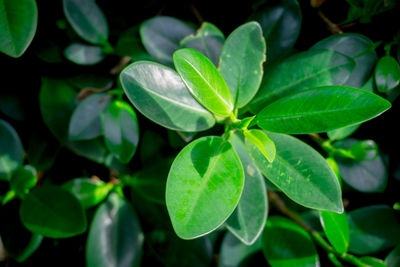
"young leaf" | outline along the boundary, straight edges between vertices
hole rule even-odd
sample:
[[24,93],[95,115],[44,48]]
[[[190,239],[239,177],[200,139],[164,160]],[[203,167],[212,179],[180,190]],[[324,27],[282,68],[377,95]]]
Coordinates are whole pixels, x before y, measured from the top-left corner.
[[238,156],[230,143],[225,141],[221,137],[211,136],[200,138],[186,146],[178,155],[172,165],[168,177],[166,191],[166,201],[167,207],[174,229],[178,236],[184,239],[192,239],[206,234],[218,228],[232,214],[240,199],[244,184],[244,173],[242,165]]
[[64,52],[65,57],[72,62],[77,64],[80,65],[93,65],[98,63],[104,59],[103,48],[98,46],[94,46],[83,44],[77,43],[73,43],[66,48]]
[[33,189],[23,201],[22,201],[20,209],[20,217],[23,224],[27,229],[34,233],[42,235],[46,237],[55,238],[65,238],[77,235],[82,233],[86,230],[87,226],[86,216],[82,207],[76,198],[71,194],[65,190],[57,186],[51,185],[44,185]]
[[105,199],[110,191],[114,186],[111,184],[106,184],[100,180],[95,180],[88,178],[77,178],[67,182],[62,185],[63,188],[75,196],[79,201],[83,207],[83,208],[87,209],[97,205]]
[[352,211],[348,214],[348,218],[350,227],[350,242],[349,251],[361,255],[367,255],[379,252],[396,245],[400,239],[400,228],[398,227],[400,222],[395,211],[390,207],[383,205],[378,205],[374,206],[370,206],[357,209]]
[[399,245],[389,253],[385,259],[385,261],[384,261],[387,266],[388,267],[395,267],[400,265],[400,245]]
[[240,108],[246,105],[254,96],[257,92],[261,82],[263,74],[263,64],[266,59],[265,53],[266,51],[266,46],[265,41],[262,35],[262,31],[260,25],[256,22],[249,22],[235,29],[228,37],[221,52],[221,58],[219,64],[219,70],[227,84],[232,95],[235,105]]
[[257,150],[261,152],[266,158],[270,163],[274,160],[276,153],[276,148],[274,143],[266,133],[261,130],[255,129],[250,129],[252,130],[244,131],[244,132],[246,148],[249,152],[250,154],[254,154],[253,150]]
[[372,140],[365,140],[358,142],[350,147],[349,146],[348,150],[353,157],[354,160],[358,161],[362,161],[364,160],[369,161],[373,160],[377,157],[379,153],[377,144]]
[[33,167],[29,165],[24,165],[26,166],[21,167],[14,172],[12,177],[10,181],[10,189],[14,191],[16,195],[22,198],[27,194],[28,194],[30,189],[31,189],[36,185],[37,179],[36,174],[37,176],[36,171]]
[[114,156],[122,163],[128,163],[132,158],[136,151],[139,139],[139,128],[136,115],[132,107],[128,104],[126,102],[117,100],[112,103],[107,109],[104,115],[103,122],[105,141],[107,147]]
[[107,108],[111,101],[107,94],[100,93],[98,94],[94,94],[89,96],[80,102],[73,113],[70,120],[69,131],[69,136],[70,140],[83,140],[92,139],[97,137],[103,134],[100,114]]
[[391,56],[385,56],[380,58],[375,69],[374,77],[377,88],[379,92],[384,93],[388,92],[396,87],[400,84],[400,68],[399,64],[396,59]]
[[268,131],[292,134],[299,134],[325,132],[331,130],[360,123],[371,119],[377,116],[391,107],[390,102],[375,94],[355,88],[340,86],[327,86],[312,89],[290,95],[274,102],[262,110],[257,116],[258,122],[258,126]]
[[291,199],[299,204],[309,208],[332,211],[339,213],[343,211],[340,186],[336,176],[324,158],[310,146],[295,138],[287,135],[279,134],[269,133],[270,138],[274,141],[277,150],[275,160],[270,164],[260,151],[255,150],[250,154],[257,166],[267,179],[276,186]]
[[273,216],[268,219],[267,224],[262,236],[263,252],[266,259],[272,267],[279,267],[316,266],[314,267],[320,266],[318,254],[317,253],[313,241],[307,232],[295,223],[285,218],[278,216]]
[[336,250],[341,253],[346,253],[350,242],[349,224],[347,220],[346,213],[344,212],[340,214],[328,211],[320,211],[320,218],[321,224],[326,235],[329,241]]
[[12,174],[16,169],[22,165],[23,161],[23,149],[21,141],[17,133],[11,125],[5,121],[0,119],[0,145],[1,149],[0,156],[0,180],[10,180]]
[[195,30],[190,27],[185,23],[175,18],[163,16],[159,16],[145,21],[140,26],[140,34],[142,42],[148,53],[155,59],[161,63],[171,66],[173,66],[172,54],[181,47],[179,44],[181,40],[188,35],[195,34]]
[[144,115],[151,120],[167,128],[175,130],[192,132],[205,130],[212,127],[215,123],[215,119],[213,115],[196,101],[187,89],[178,74],[171,69],[153,62],[140,61],[131,64],[122,71],[120,76],[120,80],[126,94],[135,107]]
[[198,51],[205,55],[209,59],[213,62],[215,66],[218,66],[220,55],[221,49],[224,43],[225,39],[224,34],[214,25],[208,22],[204,22],[199,29],[195,35],[190,35],[185,37],[180,43],[182,48],[190,48]]
[[192,49],[180,49],[174,53],[173,58],[175,66],[178,72],[190,93],[204,106],[209,110],[218,116],[227,117],[230,115],[233,110],[233,100],[230,91],[223,78],[211,61],[202,54]]
[[227,228],[238,238],[247,245],[252,245],[257,239],[264,228],[268,212],[268,201],[266,188],[264,178],[254,163],[246,150],[245,144],[241,137],[237,134],[233,134],[230,140],[235,150],[238,154],[243,166],[245,175],[245,182],[242,195],[238,204],[233,214],[228,219],[226,222]]
[[259,112],[263,108],[269,104],[283,97],[299,92],[316,87],[332,85],[342,85],[348,80],[355,66],[354,60],[340,53],[329,50],[317,50],[313,51],[308,51],[297,54],[285,60],[278,65],[265,72],[263,81],[258,92],[249,105],[250,109],[254,114]]
[[18,1],[10,0],[0,0],[0,51],[12,57],[20,57],[28,47],[32,40],[35,34],[37,26],[38,14],[37,6],[35,0],[22,0]]
[[118,196],[115,192],[108,197],[107,201],[98,208],[93,219],[89,233],[86,248],[86,258],[87,266],[91,267],[126,266],[139,266],[142,254],[142,246],[144,237],[137,217],[130,204],[124,199]]
[[103,44],[107,43],[108,35],[108,25],[105,17],[103,13],[94,0],[87,0],[83,1],[79,0],[63,0],[63,7],[64,13],[68,21],[77,34],[82,38],[87,41],[93,44]]

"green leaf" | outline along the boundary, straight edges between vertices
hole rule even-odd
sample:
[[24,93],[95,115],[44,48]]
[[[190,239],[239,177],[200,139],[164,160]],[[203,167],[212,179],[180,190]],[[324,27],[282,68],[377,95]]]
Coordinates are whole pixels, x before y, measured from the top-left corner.
[[1,149],[0,156],[0,180],[10,180],[12,173],[22,165],[24,156],[23,153],[24,153],[21,141],[16,131],[10,124],[5,121],[0,119],[0,145]]
[[233,110],[233,101],[229,89],[222,76],[215,67],[211,61],[206,58],[203,54],[192,49],[180,49],[174,53],[173,57],[175,66],[178,72],[190,93],[204,106],[209,110],[215,114],[224,117],[228,117]]
[[389,253],[385,259],[385,261],[384,261],[387,266],[388,267],[396,267],[400,265],[400,245],[399,245]]
[[172,165],[168,177],[166,191],[166,201],[167,207],[174,229],[178,236],[184,239],[192,239],[207,234],[220,226],[232,213],[236,207],[240,199],[244,184],[244,172],[239,157],[230,143],[225,141],[221,137],[211,136],[200,138],[186,146],[178,155]]
[[27,229],[34,233],[42,235],[46,237],[55,238],[66,238],[80,234],[86,231],[87,225],[86,216],[82,207],[77,199],[71,194],[65,190],[57,186],[51,185],[43,185],[31,191],[27,197],[22,201],[20,209],[20,217],[23,224]]
[[262,35],[262,31],[260,25],[256,22],[249,22],[239,27],[229,35],[225,43],[221,52],[221,57],[219,65],[219,70],[227,84],[234,100],[235,106],[240,107],[238,108],[245,106],[254,96],[257,92],[261,82],[263,74],[263,64],[266,59],[266,46],[265,41]]
[[140,26],[140,34],[142,42],[148,53],[155,59],[161,63],[171,66],[173,66],[173,61],[172,54],[181,47],[179,44],[181,40],[188,35],[195,34],[195,30],[190,27],[185,23],[175,18],[163,16],[159,16],[145,21]]
[[257,116],[258,122],[258,126],[268,131],[293,134],[318,133],[356,124],[369,120],[377,116],[391,107],[390,102],[375,94],[355,88],[340,86],[326,86],[312,89],[290,95],[274,102],[262,110]]
[[111,153],[122,163],[128,163],[132,158],[136,151],[139,139],[139,128],[136,115],[132,107],[124,101],[117,100],[110,104],[104,115],[103,122],[105,141],[106,144]]
[[193,34],[186,36],[180,43],[181,48],[190,48],[198,51],[205,55],[212,62],[217,66],[219,61],[221,49],[224,43],[225,39],[224,34],[214,25],[208,22],[204,22],[198,30],[195,36]]
[[355,64],[354,60],[340,53],[329,50],[312,50],[297,54],[285,60],[281,63],[265,72],[263,80],[259,90],[255,97],[250,103],[250,109],[254,114],[259,112],[263,108],[269,104],[283,97],[299,92],[316,87],[332,85],[342,85],[348,80],[354,68]]
[[267,179],[276,186],[291,199],[301,205],[310,208],[321,210],[326,210],[341,213],[343,209],[340,186],[336,176],[324,158],[310,146],[295,138],[287,135],[280,134],[268,133],[270,137],[274,142],[276,146],[276,156],[273,162],[270,164],[262,153],[258,151],[254,151],[251,155],[257,166]]
[[271,139],[266,133],[261,130],[255,129],[250,129],[252,130],[244,131],[244,132],[246,148],[249,152],[251,154],[255,153],[252,151],[256,150],[260,151],[266,158],[270,163],[274,160],[276,153],[276,148],[274,143]]
[[139,32],[139,26],[135,26],[123,32],[119,36],[115,49],[115,53],[121,57],[129,56],[133,62],[140,60],[152,60],[152,58],[146,51],[141,42]]
[[285,218],[277,216],[273,216],[268,219],[267,224],[262,236],[263,250],[264,255],[268,262],[273,267],[286,267],[311,266],[320,267],[319,258],[312,240],[307,232],[295,223]]
[[242,163],[245,175],[245,182],[241,198],[235,210],[226,222],[228,230],[231,232],[245,244],[250,245],[254,244],[264,228],[267,219],[268,209],[268,202],[267,193],[264,178],[252,160],[246,149],[245,144],[241,137],[237,134],[233,134],[230,140]]
[[261,250],[261,238],[258,238],[255,243],[249,246],[244,244],[231,233],[227,232],[224,237],[222,241],[218,263],[218,267],[230,267],[243,266],[240,264],[258,251]]
[[103,13],[94,0],[87,0],[83,1],[77,0],[63,0],[63,7],[64,13],[68,21],[77,34],[82,38],[87,41],[93,44],[103,44],[107,43],[108,35],[108,25],[105,17]]
[[0,0],[0,51],[12,57],[20,57],[26,50],[32,41],[36,31],[37,26],[38,14],[37,6],[35,0],[22,0],[18,1],[10,0]]
[[329,241],[336,250],[340,253],[346,253],[349,245],[350,239],[349,226],[345,211],[341,214],[336,213],[327,211],[320,211],[320,220],[325,234]]
[[8,95],[9,91],[4,95],[2,91],[2,95],[0,99],[0,112],[1,112],[7,116],[15,120],[21,121],[25,120],[26,116],[26,113],[25,106],[22,99],[17,96],[18,93],[11,92]]
[[362,124],[358,124],[354,125],[337,129],[330,131],[327,132],[328,138],[333,141],[336,140],[340,140],[345,138],[349,136],[355,132],[360,126]]
[[97,205],[105,199],[110,191],[114,186],[111,184],[107,184],[100,180],[95,180],[88,178],[77,178],[67,182],[62,185],[63,188],[72,194],[78,199],[81,204],[83,208],[87,209]]
[[103,53],[103,47],[89,45],[78,43],[73,43],[66,48],[64,52],[65,57],[72,62],[77,64],[80,65],[93,65],[98,63],[103,60],[105,56]]
[[364,257],[359,258],[360,261],[365,264],[366,267],[387,267],[387,265],[380,259],[374,257],[366,256]]
[[142,246],[144,238],[138,219],[130,204],[124,199],[114,193],[109,196],[106,202],[99,207],[96,212],[91,225],[86,246],[86,258],[87,266],[105,267],[112,266],[139,266],[142,254]]
[[151,120],[169,129],[192,132],[205,130],[212,127],[215,123],[215,119],[213,115],[196,101],[187,89],[178,74],[171,69],[153,62],[140,61],[130,65],[121,72],[120,80],[126,94],[135,107],[144,115]]
[[380,58],[375,69],[374,77],[377,88],[379,92],[384,93],[388,92],[396,87],[400,84],[400,68],[399,64],[396,59],[391,56],[385,56]]
[[276,1],[268,1],[266,6],[262,8],[252,16],[251,15],[250,20],[255,20],[260,23],[267,45],[267,57],[269,61],[271,61],[287,53],[294,45],[300,33],[302,17],[301,10],[298,1],[294,0],[280,0]]
[[364,160],[369,161],[373,160],[377,157],[379,153],[377,144],[372,140],[362,140],[364,141],[360,141],[348,148],[348,150],[353,157],[354,160],[358,161],[362,161]]
[[36,171],[33,167],[29,165],[26,165],[21,167],[14,172],[12,177],[10,181],[10,189],[14,191],[16,195],[22,198],[36,185],[37,180],[37,176]]
[[343,54],[353,59],[355,63],[355,66],[346,82],[343,85],[360,88],[367,82],[370,76],[377,59],[377,56],[375,51],[373,42],[365,36],[353,33],[344,33],[330,36],[320,41],[313,46],[311,50],[329,49]]
[[350,228],[350,242],[349,251],[361,255],[370,255],[394,246],[399,243],[400,237],[400,228],[398,227],[400,222],[395,211],[386,205],[377,205],[375,206],[370,206],[357,209],[348,213],[348,217]]
[[101,115],[111,102],[110,98],[107,94],[101,93],[93,94],[89,96],[80,102],[74,111],[71,117],[69,127],[69,140],[83,140],[92,139],[100,136],[103,134],[100,113]]

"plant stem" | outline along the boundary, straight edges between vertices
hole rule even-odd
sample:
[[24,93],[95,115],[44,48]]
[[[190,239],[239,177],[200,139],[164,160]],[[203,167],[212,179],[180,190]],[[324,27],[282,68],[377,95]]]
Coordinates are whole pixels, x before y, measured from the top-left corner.
[[334,23],[327,17],[325,15],[319,8],[317,12],[317,13],[323,21],[327,24],[328,28],[332,34],[342,34],[343,32],[338,25]]

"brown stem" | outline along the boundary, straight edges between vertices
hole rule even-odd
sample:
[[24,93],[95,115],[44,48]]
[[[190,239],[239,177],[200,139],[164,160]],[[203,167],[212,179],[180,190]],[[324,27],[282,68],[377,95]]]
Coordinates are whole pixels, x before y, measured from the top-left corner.
[[96,88],[88,87],[84,88],[77,94],[76,100],[82,100],[93,94],[98,93],[104,92],[109,90],[113,87],[108,87],[100,89]]
[[308,134],[316,143],[321,144],[325,141],[324,140],[319,134],[313,133],[309,133],[311,134]]
[[317,13],[323,21],[327,24],[328,28],[332,34],[342,34],[343,32],[338,25],[334,23],[327,17],[325,15],[319,8],[317,12]]
[[196,7],[194,3],[192,3],[188,5],[190,6],[189,7],[195,16],[199,23],[203,23],[204,21],[204,20],[200,13]]
[[119,61],[110,71],[111,74],[114,75],[118,74],[123,68],[131,62],[131,57],[127,56],[123,56]]

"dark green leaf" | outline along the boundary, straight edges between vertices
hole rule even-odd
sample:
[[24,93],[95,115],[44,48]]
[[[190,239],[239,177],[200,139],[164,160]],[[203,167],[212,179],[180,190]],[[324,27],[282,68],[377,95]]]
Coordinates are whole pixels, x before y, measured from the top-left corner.
[[142,61],[131,64],[123,70],[120,76],[120,80],[126,94],[135,107],[144,115],[151,120],[169,129],[184,131],[201,131],[210,128],[215,124],[215,120],[212,114],[198,103],[188,91],[178,74],[171,69],[156,63]]
[[349,251],[356,254],[365,255],[372,254],[394,246],[399,243],[400,237],[400,228],[398,227],[400,222],[398,216],[394,210],[387,206],[383,205],[377,205],[375,206],[363,207],[348,213],[348,218],[350,226],[350,242]]
[[253,150],[257,150],[261,152],[266,158],[270,163],[274,160],[276,153],[276,148],[274,143],[266,133],[260,130],[256,129],[250,129],[252,130],[244,131],[244,132],[246,148],[249,152],[250,154],[254,154]]
[[239,203],[234,212],[228,219],[226,222],[228,229],[238,238],[247,245],[252,245],[257,239],[263,230],[267,218],[268,208],[268,200],[266,192],[266,187],[264,182],[264,178],[254,163],[246,150],[245,144],[242,139],[238,134],[233,134],[231,138],[231,142],[235,150],[238,154],[243,166],[245,175],[245,183]]
[[168,210],[174,229],[178,236],[184,239],[192,239],[206,234],[218,228],[232,213],[236,207],[240,199],[244,184],[244,172],[239,157],[229,142],[223,141],[222,137],[208,136],[196,140],[187,145],[178,155],[172,164],[167,181],[166,194],[166,201]]
[[20,215],[23,225],[29,230],[34,233],[42,235],[46,237],[55,238],[65,238],[77,235],[82,233],[86,230],[87,226],[86,216],[82,207],[78,201],[73,195],[57,186],[51,185],[43,185],[31,191],[27,197],[23,201],[20,208]]
[[139,26],[135,26],[125,31],[121,34],[119,36],[115,50],[116,54],[120,56],[120,57],[129,56],[132,61],[145,60],[152,60],[152,58],[146,51],[141,42],[139,32]]
[[174,53],[173,57],[175,66],[178,72],[190,93],[204,106],[209,110],[218,116],[227,117],[230,115],[233,110],[233,102],[231,94],[222,76],[215,67],[211,61],[206,58],[203,54],[192,49],[180,49]]
[[385,56],[380,58],[375,69],[374,77],[377,88],[379,92],[384,93],[388,92],[396,87],[400,84],[400,68],[399,64],[396,59],[390,56]]
[[394,249],[393,249],[385,259],[385,261],[384,261],[387,266],[388,267],[396,267],[400,266],[400,245],[399,245]]
[[291,199],[299,204],[309,208],[339,212],[343,211],[340,186],[336,176],[324,158],[310,146],[295,138],[287,135],[269,133],[270,138],[275,142],[277,153],[274,161],[270,164],[267,160],[259,151],[254,151],[251,155],[257,166],[267,179],[280,189]]
[[320,220],[324,231],[329,241],[336,250],[340,253],[346,253],[349,245],[350,239],[349,226],[345,211],[341,214],[336,213],[327,211],[320,211]]
[[263,64],[266,59],[265,53],[266,49],[265,41],[262,36],[262,31],[260,25],[255,22],[249,22],[239,27],[229,35],[225,43],[221,52],[221,59],[219,65],[219,70],[227,84],[234,100],[235,106],[240,107],[238,108],[245,106],[254,96],[257,92],[261,82],[263,74]]
[[89,45],[78,43],[73,43],[66,48],[64,52],[65,57],[72,62],[81,65],[93,65],[98,63],[103,60],[105,56],[103,53],[103,47]]
[[142,254],[142,245],[144,237],[137,217],[129,203],[115,193],[109,196],[106,202],[99,207],[94,217],[91,225],[86,247],[86,258],[87,266],[103,267],[110,267],[139,266]]
[[185,37],[191,34],[195,34],[195,30],[193,29],[183,22],[171,17],[159,16],[148,20],[142,23],[140,27],[140,34],[143,44],[147,51],[153,58],[162,63],[173,67],[173,60],[172,55],[174,51],[180,48],[179,42]]
[[257,117],[259,126],[268,131],[284,133],[297,134],[324,132],[335,129],[360,123],[371,119],[377,116],[391,107],[390,102],[375,94],[359,89],[341,86],[326,86],[312,89],[297,93],[278,100],[269,105],[260,112]]
[[205,21],[198,30],[196,35],[190,35],[184,38],[180,43],[181,47],[186,48],[190,48],[196,50],[200,52],[206,56],[213,62],[215,66],[218,66],[220,56],[220,52],[225,40],[224,34],[214,25]]
[[105,17],[103,13],[94,0],[87,0],[83,1],[79,0],[63,0],[63,5],[64,13],[68,21],[77,34],[82,38],[87,41],[93,44],[106,44],[108,37],[108,25]]
[[21,167],[14,172],[12,177],[10,181],[10,189],[14,191],[17,195],[18,196],[22,198],[36,185],[37,179],[36,174],[37,176],[36,171],[33,167],[29,165],[26,165]]
[[36,31],[38,16],[38,12],[35,0],[22,0],[18,1],[10,0],[0,0],[0,51],[12,57],[20,57],[28,47],[34,36]]
[[366,256],[364,257],[359,258],[362,263],[364,263],[366,267],[387,267],[387,265],[380,259],[374,257]]
[[105,142],[111,153],[122,163],[128,163],[132,158],[136,151],[139,139],[139,128],[136,115],[132,107],[124,101],[116,100],[107,109],[104,115],[103,123]]
[[21,121],[25,119],[26,115],[25,107],[23,102],[21,98],[18,97],[18,96],[11,93],[10,95],[2,95],[0,99],[0,111],[7,116],[15,120]]
[[0,145],[1,149],[0,156],[0,180],[10,180],[13,172],[22,165],[23,161],[24,153],[21,141],[17,133],[11,125],[5,121],[0,119]]
[[258,112],[267,105],[279,99],[288,95],[316,87],[332,85],[342,85],[348,80],[355,66],[355,62],[349,57],[337,52],[329,50],[312,50],[300,53],[287,59],[278,65],[265,72],[263,80],[259,90],[255,97],[250,104],[250,110],[254,113]]
[[273,267],[285,267],[314,266],[320,266],[319,258],[312,240],[307,232],[295,223],[285,218],[277,216],[273,216],[268,219],[267,224],[262,236],[263,250],[264,255],[268,262]]

